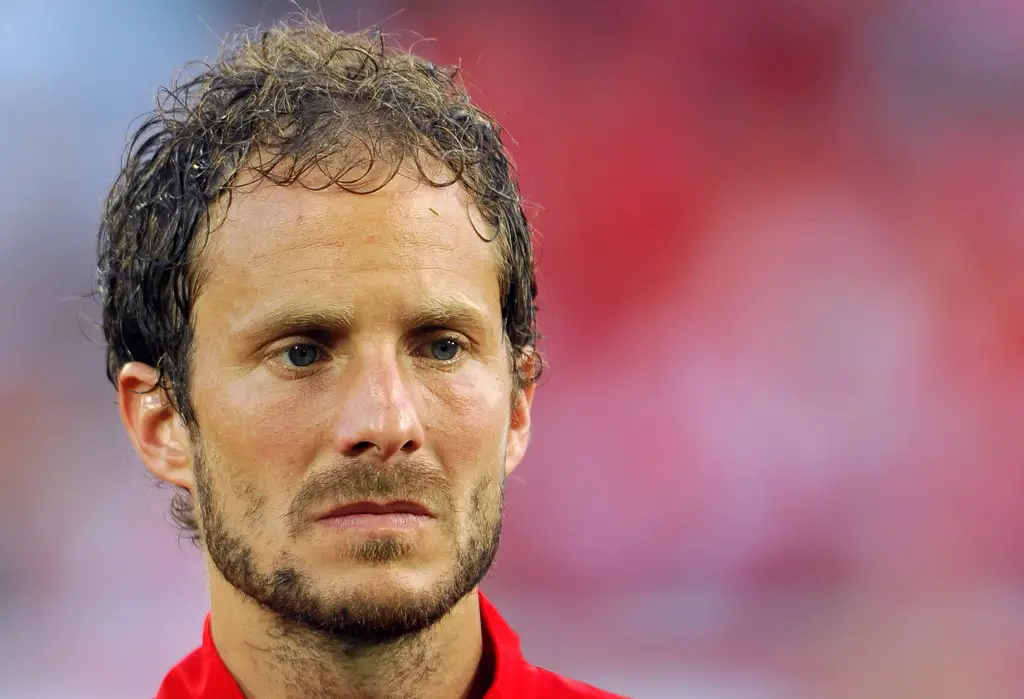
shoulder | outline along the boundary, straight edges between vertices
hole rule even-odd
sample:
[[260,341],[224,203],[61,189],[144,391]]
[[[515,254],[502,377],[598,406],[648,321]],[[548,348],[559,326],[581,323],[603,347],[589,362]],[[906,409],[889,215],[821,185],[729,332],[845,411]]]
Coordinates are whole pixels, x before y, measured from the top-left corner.
[[200,696],[205,677],[205,669],[201,649],[196,649],[169,670],[162,682],[156,695],[155,699],[189,699]]
[[597,688],[582,682],[573,680],[537,666],[530,666],[533,676],[534,692],[533,696],[539,699],[626,699],[626,698]]
[[204,631],[204,644],[192,652],[171,669],[166,675],[154,699],[200,699],[216,697],[218,699],[243,699],[243,695],[212,644],[209,636],[208,623]]
[[523,656],[518,636],[485,597],[481,594],[480,603],[486,638],[495,655],[496,665],[496,675],[492,691],[487,695],[488,699],[578,699],[627,699],[596,688],[587,684],[567,678],[531,663]]

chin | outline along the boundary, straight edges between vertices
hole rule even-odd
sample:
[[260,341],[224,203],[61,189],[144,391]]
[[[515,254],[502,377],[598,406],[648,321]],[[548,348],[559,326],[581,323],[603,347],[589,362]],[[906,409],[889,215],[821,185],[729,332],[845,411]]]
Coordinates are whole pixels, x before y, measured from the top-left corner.
[[347,562],[333,567],[327,574],[331,582],[327,586],[338,598],[355,597],[398,601],[433,596],[447,582],[441,572],[431,567],[404,561],[392,561],[385,563],[357,563]]
[[348,643],[377,643],[409,636],[432,626],[445,617],[464,596],[448,580],[423,570],[415,571],[393,563],[372,568],[349,569],[340,580],[321,587],[306,579],[305,594],[289,595],[269,606],[283,618],[328,637]]

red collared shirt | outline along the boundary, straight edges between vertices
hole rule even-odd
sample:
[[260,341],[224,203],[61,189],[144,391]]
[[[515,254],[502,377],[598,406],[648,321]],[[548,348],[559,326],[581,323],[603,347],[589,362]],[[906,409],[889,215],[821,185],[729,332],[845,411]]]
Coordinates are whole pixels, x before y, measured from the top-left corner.
[[[614,695],[532,665],[522,656],[518,637],[489,602],[480,594],[480,604],[484,632],[494,653],[494,679],[484,699],[623,699]],[[166,677],[155,699],[244,699],[240,689],[224,663],[214,645],[210,628],[210,617],[206,616],[202,645],[173,668]]]

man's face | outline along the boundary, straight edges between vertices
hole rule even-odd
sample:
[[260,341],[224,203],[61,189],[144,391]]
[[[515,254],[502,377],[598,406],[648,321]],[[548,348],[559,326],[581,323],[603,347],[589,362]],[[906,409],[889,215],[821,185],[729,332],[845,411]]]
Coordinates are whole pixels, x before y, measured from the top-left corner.
[[495,246],[479,237],[463,192],[457,187],[436,188],[399,176],[377,193],[366,195],[265,184],[233,200],[225,222],[211,236],[199,259],[207,280],[196,303],[190,393],[198,425],[191,435],[193,485],[207,555],[228,583],[287,619],[340,637],[370,640],[397,636],[432,624],[478,584],[493,560],[500,528],[504,478],[522,457],[529,427],[530,391],[515,392],[507,346],[503,338]]

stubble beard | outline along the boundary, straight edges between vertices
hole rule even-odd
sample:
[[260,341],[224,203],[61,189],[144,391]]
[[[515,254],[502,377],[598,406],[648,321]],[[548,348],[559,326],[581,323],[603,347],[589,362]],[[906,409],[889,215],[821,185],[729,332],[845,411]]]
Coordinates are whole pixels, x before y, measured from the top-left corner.
[[[491,567],[498,549],[503,519],[504,483],[501,477],[480,481],[471,497],[468,537],[460,538],[454,530],[448,537],[456,551],[451,569],[429,592],[418,594],[392,594],[387,599],[363,591],[339,592],[321,584],[286,553],[262,571],[252,537],[248,539],[228,521],[200,449],[194,454],[195,498],[200,514],[201,540],[210,559],[220,574],[232,587],[276,615],[282,629],[311,632],[327,641],[346,646],[362,646],[386,643],[416,635],[437,623],[462,599],[479,585]],[[395,537],[381,536],[362,541],[349,555],[366,565],[387,565],[411,554],[412,545]]]

